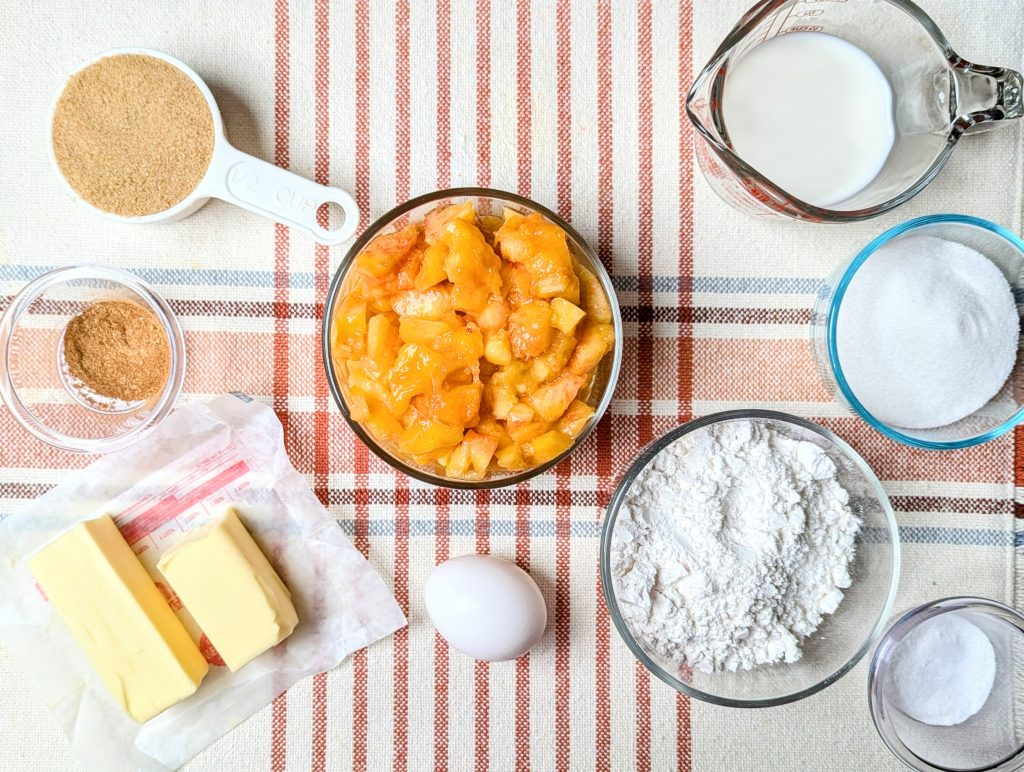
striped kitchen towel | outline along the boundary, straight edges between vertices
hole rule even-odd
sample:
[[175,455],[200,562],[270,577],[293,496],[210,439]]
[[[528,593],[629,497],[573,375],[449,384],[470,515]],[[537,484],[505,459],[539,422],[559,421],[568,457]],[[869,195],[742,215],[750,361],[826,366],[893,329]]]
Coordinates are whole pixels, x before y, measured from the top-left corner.
[[[1024,473],[1024,434],[971,450],[939,454],[896,447],[836,406],[816,378],[807,340],[808,311],[818,281],[882,229],[924,212],[961,211],[1021,229],[1021,126],[966,139],[936,183],[900,211],[866,223],[828,227],[745,217],[718,200],[696,171],[684,99],[694,75],[752,0],[509,0],[258,0],[251,2],[84,0],[74,5],[13,0],[5,4],[0,32],[0,91],[6,108],[0,133],[0,296],[50,267],[83,262],[109,263],[135,271],[170,300],[185,330],[190,360],[183,401],[205,400],[230,389],[244,391],[272,405],[283,422],[291,459],[357,546],[384,575],[410,620],[408,629],[355,655],[338,669],[300,683],[193,761],[189,770],[537,769],[826,770],[899,769],[874,732],[866,707],[865,663],[819,695],[783,708],[737,712],[689,701],[640,669],[614,631],[599,591],[598,530],[611,492],[640,446],[691,416],[734,407],[769,406],[821,421],[860,451],[883,479],[897,509],[906,548],[898,609],[950,594],[976,594],[1019,604],[1015,583],[1021,521],[1015,519]],[[319,324],[328,283],[343,255],[216,200],[185,222],[148,227],[111,224],[67,200],[48,166],[44,130],[52,97],[74,65],[102,49],[128,45],[150,46],[180,57],[207,79],[222,109],[228,135],[241,149],[354,193],[368,222],[413,195],[455,185],[480,185],[520,192],[560,212],[595,246],[614,278],[627,323],[623,371],[610,413],[586,444],[553,471],[513,489],[474,493],[431,488],[394,473],[356,440],[332,405],[319,361]],[[487,552],[515,560],[537,579],[550,609],[550,629],[534,651],[513,663],[479,664],[452,651],[430,628],[421,599],[425,578],[437,561],[466,552]],[[27,681],[0,649],[0,770],[74,769],[77,761]],[[955,0],[920,0],[963,56],[988,64],[1022,65],[1024,0],[992,0],[967,10]],[[0,417],[0,511],[8,514],[87,460],[54,452],[22,433],[4,411]]]

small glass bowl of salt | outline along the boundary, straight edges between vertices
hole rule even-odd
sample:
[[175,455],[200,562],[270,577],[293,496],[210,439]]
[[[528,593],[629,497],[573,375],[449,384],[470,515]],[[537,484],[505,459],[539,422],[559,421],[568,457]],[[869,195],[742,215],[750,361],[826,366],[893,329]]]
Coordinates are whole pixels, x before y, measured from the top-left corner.
[[1007,772],[1024,768],[1024,615],[1009,607],[987,599],[960,597],[936,601],[911,610],[891,627],[877,647],[869,669],[869,703],[873,721],[887,747],[908,767],[926,772],[947,770]]
[[898,442],[925,449],[955,449],[974,446],[1000,436],[1024,420],[1024,358],[1020,328],[1024,305],[1024,240],[1000,225],[966,215],[944,214],[921,217],[896,226],[878,236],[822,284],[812,313],[811,342],[820,377],[836,399],[848,406],[876,430]]

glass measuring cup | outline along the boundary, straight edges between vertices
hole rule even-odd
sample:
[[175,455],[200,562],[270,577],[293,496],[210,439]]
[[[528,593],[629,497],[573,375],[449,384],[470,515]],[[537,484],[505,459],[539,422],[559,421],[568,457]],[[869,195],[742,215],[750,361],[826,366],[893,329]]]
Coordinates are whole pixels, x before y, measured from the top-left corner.
[[[100,215],[119,222],[134,223],[173,222],[193,214],[211,198],[218,198],[308,234],[318,242],[329,245],[342,244],[351,237],[359,224],[359,210],[352,196],[340,188],[324,186],[238,150],[227,139],[221,115],[210,89],[194,71],[178,59],[159,51],[145,48],[123,48],[105,51],[83,63],[69,77],[107,57],[129,54],[147,56],[159,59],[178,69],[194,83],[208,105],[213,123],[214,145],[210,163],[196,188],[180,202],[162,211],[142,216],[126,217],[98,208],[83,200],[62,174],[54,153],[52,113],[50,120],[48,141],[51,164],[70,196]],[[344,214],[342,223],[333,229],[322,226],[317,212],[326,204],[336,204]],[[54,111],[66,82],[54,100]]]
[[[1024,116],[1021,74],[1011,69],[973,64],[957,55],[935,23],[915,4],[906,0],[762,0],[740,20],[696,79],[687,97],[687,112],[703,141],[695,144],[700,169],[718,195],[734,207],[751,214],[780,215],[813,222],[838,222],[863,220],[888,211],[915,196],[939,173],[962,136],[991,129],[1007,119]],[[895,143],[881,171],[866,187],[844,201],[827,209],[809,204],[788,193],[745,162],[732,149],[722,110],[729,69],[757,45],[773,38],[796,32],[817,32],[837,36],[865,51],[884,73],[892,88]]]

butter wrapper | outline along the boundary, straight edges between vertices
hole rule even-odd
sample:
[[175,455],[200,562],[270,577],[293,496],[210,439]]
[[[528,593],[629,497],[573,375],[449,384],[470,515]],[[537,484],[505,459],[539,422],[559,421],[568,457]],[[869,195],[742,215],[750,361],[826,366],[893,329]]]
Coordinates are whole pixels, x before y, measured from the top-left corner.
[[[334,668],[347,656],[404,626],[407,620],[380,576],[353,546],[286,457],[281,424],[270,408],[243,395],[225,395],[206,405],[192,404],[173,413],[154,433],[133,447],[103,457],[0,523],[0,636],[54,711],[86,767],[107,772],[126,770],[161,772],[176,769],[302,678]],[[60,619],[39,590],[24,560],[81,521],[109,514],[158,584],[157,559],[186,532],[210,521],[230,505],[235,508],[291,592],[300,622],[291,636],[235,673],[218,664],[217,656],[184,609],[176,609],[211,663],[210,672],[195,694],[142,725],[135,722],[114,701]]]

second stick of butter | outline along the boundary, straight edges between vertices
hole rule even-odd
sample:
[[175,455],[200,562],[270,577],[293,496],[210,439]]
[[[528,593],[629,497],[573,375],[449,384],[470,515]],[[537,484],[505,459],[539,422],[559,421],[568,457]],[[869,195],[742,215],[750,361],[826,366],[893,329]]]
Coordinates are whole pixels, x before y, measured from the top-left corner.
[[297,615],[289,591],[232,508],[221,518],[188,534],[159,560],[158,567],[183,604],[233,673],[253,659],[289,636],[297,624]]

